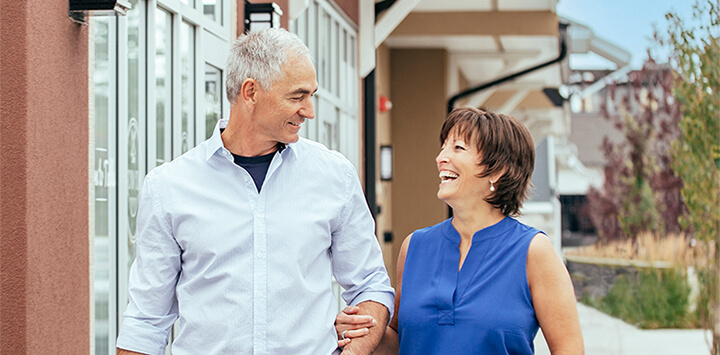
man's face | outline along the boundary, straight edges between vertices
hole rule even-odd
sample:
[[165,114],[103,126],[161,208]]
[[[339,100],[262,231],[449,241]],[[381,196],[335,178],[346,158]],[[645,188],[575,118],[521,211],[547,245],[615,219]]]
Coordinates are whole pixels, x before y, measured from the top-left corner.
[[302,124],[305,120],[314,118],[314,112],[312,97],[317,90],[316,71],[309,57],[301,56],[287,62],[283,68],[284,76],[274,82],[269,90],[259,89],[258,100],[255,109],[254,120],[256,125],[258,138],[267,141],[285,143],[293,143],[299,139],[298,133]]

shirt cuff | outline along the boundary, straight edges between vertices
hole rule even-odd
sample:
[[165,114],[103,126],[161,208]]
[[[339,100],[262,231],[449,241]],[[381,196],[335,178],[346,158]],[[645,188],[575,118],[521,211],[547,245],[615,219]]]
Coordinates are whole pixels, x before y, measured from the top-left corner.
[[372,291],[367,291],[360,294],[351,301],[350,305],[356,306],[361,303],[367,301],[372,301],[385,305],[389,312],[389,320],[392,319],[394,311],[394,292]]
[[116,347],[121,349],[153,355],[164,355],[169,333],[137,320],[125,317],[116,342]]

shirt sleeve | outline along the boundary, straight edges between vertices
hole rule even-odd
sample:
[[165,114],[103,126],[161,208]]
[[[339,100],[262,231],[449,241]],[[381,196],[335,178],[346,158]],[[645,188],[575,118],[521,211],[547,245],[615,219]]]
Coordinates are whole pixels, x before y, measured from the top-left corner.
[[153,184],[154,170],[145,178],[137,216],[137,235],[136,258],[130,270],[128,289],[129,293],[129,303],[122,323],[117,341],[117,347],[128,350],[150,354],[164,354],[169,332],[178,315],[175,287],[181,267],[181,249],[173,237],[172,230],[157,198]]
[[374,301],[385,305],[388,309],[391,319],[394,309],[394,291],[391,286],[378,241],[375,235],[375,224],[362,191],[359,178],[348,161],[346,192],[347,201],[341,214],[340,223],[332,232],[332,256],[333,272],[336,279],[345,290],[342,295],[343,299],[350,305],[356,305],[365,301]]

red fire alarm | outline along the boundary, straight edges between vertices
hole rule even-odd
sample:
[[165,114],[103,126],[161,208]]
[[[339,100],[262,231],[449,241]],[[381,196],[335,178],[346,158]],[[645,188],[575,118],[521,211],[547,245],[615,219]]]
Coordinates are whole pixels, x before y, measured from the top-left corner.
[[388,97],[384,96],[380,95],[382,96],[379,96],[379,103],[378,108],[380,112],[388,112],[392,107],[392,103],[389,99]]

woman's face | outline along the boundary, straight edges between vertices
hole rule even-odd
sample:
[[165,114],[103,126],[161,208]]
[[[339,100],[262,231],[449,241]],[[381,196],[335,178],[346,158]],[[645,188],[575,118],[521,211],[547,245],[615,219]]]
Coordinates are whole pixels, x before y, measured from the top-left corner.
[[481,158],[474,142],[468,142],[453,129],[450,133],[441,148],[441,150],[436,159],[439,175],[441,181],[439,187],[437,195],[439,199],[444,201],[454,208],[456,208],[456,201],[467,201],[471,202],[478,199],[483,200],[489,193],[489,178],[480,178],[476,176],[484,170],[478,164]]

